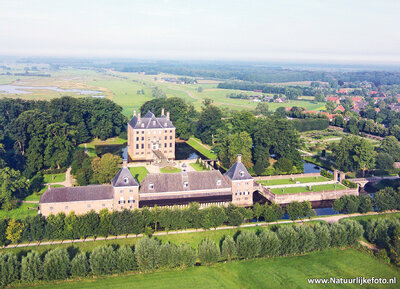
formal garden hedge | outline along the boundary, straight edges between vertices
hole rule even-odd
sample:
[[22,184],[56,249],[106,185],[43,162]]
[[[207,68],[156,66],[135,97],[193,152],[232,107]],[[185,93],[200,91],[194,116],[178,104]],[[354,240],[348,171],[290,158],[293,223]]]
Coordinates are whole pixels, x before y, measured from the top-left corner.
[[145,236],[138,241],[135,247],[123,246],[118,247],[109,245],[97,247],[88,253],[62,248],[51,250],[42,256],[35,251],[31,251],[26,254],[0,253],[0,286],[4,287],[10,284],[25,283],[35,283],[39,281],[63,280],[76,277],[95,276],[134,271],[145,272],[163,268],[182,268],[191,267],[195,265],[207,265],[222,261],[230,261],[234,259],[248,259],[260,257],[272,257],[302,254],[316,250],[321,250],[331,247],[344,247],[354,245],[363,233],[363,228],[357,221],[347,220],[340,223],[329,224],[321,223],[313,225],[291,225],[279,226],[273,229],[255,231],[242,231],[233,238],[229,236],[224,237],[218,244],[208,239],[204,239],[196,249],[187,244],[177,245],[169,243],[162,243],[155,238]]

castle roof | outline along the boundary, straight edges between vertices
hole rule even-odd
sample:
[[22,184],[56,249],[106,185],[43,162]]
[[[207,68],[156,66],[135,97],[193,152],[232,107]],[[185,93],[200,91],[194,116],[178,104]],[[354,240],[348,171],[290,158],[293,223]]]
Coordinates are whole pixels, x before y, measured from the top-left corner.
[[141,183],[140,189],[140,193],[154,193],[169,192],[192,191],[199,190],[222,189],[230,189],[230,186],[222,175],[220,171],[216,170],[211,170],[213,171],[189,172],[184,173],[186,174],[180,173],[148,174]]
[[171,121],[164,115],[160,117],[156,117],[152,112],[148,111],[143,117],[139,119],[136,115],[132,117],[128,124],[134,129],[160,129],[171,128],[175,128]]
[[90,186],[71,187],[51,188],[46,191],[41,197],[39,203],[47,203],[70,202],[83,201],[106,200],[113,199],[113,189],[111,185],[88,185]]
[[246,168],[241,161],[237,161],[224,175],[230,179],[233,180],[242,180],[253,179],[251,175],[249,173]]
[[114,178],[113,178],[111,182],[112,186],[116,187],[133,186],[139,186],[139,184],[135,178],[133,176],[128,168],[124,167],[123,166]]

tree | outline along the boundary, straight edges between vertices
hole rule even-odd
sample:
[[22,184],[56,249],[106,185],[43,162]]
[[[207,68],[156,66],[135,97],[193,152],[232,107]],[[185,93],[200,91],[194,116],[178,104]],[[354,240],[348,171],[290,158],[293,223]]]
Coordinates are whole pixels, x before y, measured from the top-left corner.
[[256,234],[252,231],[242,231],[239,236],[238,236],[236,241],[237,249],[237,254],[239,258],[247,259],[252,258],[259,256],[261,248],[261,245],[260,240]]
[[135,270],[137,266],[135,257],[134,253],[130,247],[126,246],[121,246],[121,247],[117,249],[116,253],[117,263],[117,268],[118,272],[124,272],[131,271]]
[[109,183],[114,176],[118,173],[120,164],[122,160],[121,161],[121,157],[109,153],[105,153],[101,158],[99,157],[94,158],[92,162],[93,172],[93,182],[102,184],[103,183]]
[[179,255],[177,246],[174,244],[168,243],[164,243],[160,245],[159,252],[159,266],[161,267],[168,268],[172,268],[178,266],[180,260],[179,259]]
[[108,245],[109,246],[100,246],[93,249],[90,255],[90,267],[93,274],[98,275],[104,275],[113,273],[116,269],[118,260],[115,252],[112,246]]
[[306,217],[310,217],[314,215],[315,215],[315,211],[312,208],[311,203],[307,201],[301,202],[293,201],[286,206],[286,210],[288,214],[290,219],[293,220],[302,219]]
[[315,247],[315,237],[313,229],[309,226],[305,225],[301,226],[299,226],[295,227],[296,231],[297,231],[298,237],[297,243],[298,245],[298,249],[300,253],[304,253],[312,251]]
[[330,232],[329,227],[325,224],[321,224],[319,223],[314,226],[315,244],[315,249],[322,250],[328,248],[331,242]]
[[364,230],[363,229],[362,225],[356,221],[352,220],[342,220],[342,226],[343,224],[347,233],[347,245],[351,245],[355,244],[362,235]]
[[22,257],[21,264],[21,280],[25,282],[32,282],[40,280],[42,277],[42,270],[41,272],[42,261],[38,252],[34,251],[30,252],[28,252],[26,256]]
[[89,261],[85,252],[80,252],[82,253],[79,253],[72,259],[71,264],[71,275],[75,277],[82,277],[86,276],[89,272],[90,268]]
[[3,246],[6,244],[7,240],[6,236],[6,232],[8,225],[9,220],[6,218],[0,218],[0,245]]
[[198,256],[201,263],[205,265],[215,263],[219,260],[220,256],[220,252],[215,242],[214,242],[209,239],[205,239],[199,244],[198,249]]
[[282,218],[284,214],[284,212],[282,208],[279,204],[273,203],[272,202],[269,206],[266,202],[264,209],[264,213],[263,215],[266,222],[273,222],[278,220]]
[[22,177],[20,172],[15,170],[8,167],[4,167],[6,168],[0,169],[0,203],[2,204],[2,208],[9,211],[12,207],[12,200],[17,194],[21,194],[24,190],[28,190],[29,186],[29,182],[27,181],[25,177]]
[[400,145],[398,140],[393,136],[387,136],[382,140],[380,145],[379,148],[379,152],[385,153],[389,155],[393,158],[393,160],[397,162],[400,161]]
[[227,217],[225,211],[222,207],[212,206],[203,210],[202,209],[203,219],[202,223],[204,228],[209,228],[211,227],[216,228],[220,226],[226,221]]
[[341,247],[347,244],[347,234],[345,226],[341,224],[336,223],[332,223],[330,226],[331,243],[331,247]]
[[360,197],[359,195],[360,202],[358,210],[361,213],[365,213],[374,211],[373,210],[373,201],[370,195],[361,195]]
[[251,151],[253,144],[250,134],[245,131],[229,135],[221,142],[216,145],[216,150],[219,151],[219,157],[225,167],[231,167],[237,160],[237,155],[240,154],[242,155],[242,163],[248,168],[253,167],[252,159],[252,155]]
[[256,218],[258,222],[259,220],[259,219],[264,212],[264,207],[258,203],[256,203],[253,205],[253,209],[254,215]]
[[4,287],[14,281],[19,279],[19,263],[15,254],[11,253],[0,253],[0,287]]
[[267,103],[263,102],[259,102],[259,104],[258,102],[255,110],[256,114],[260,114],[265,116],[269,115],[269,107]]
[[213,135],[216,135],[217,129],[225,127],[222,121],[222,113],[220,109],[212,104],[212,100],[206,98],[203,102],[202,112],[200,114],[197,124],[196,132],[196,136],[200,138],[204,144],[205,143],[211,145],[213,144]]
[[394,164],[394,160],[392,156],[387,153],[378,153],[376,156],[375,160],[376,168],[381,170],[390,171],[393,169]]
[[260,252],[260,256],[267,257],[274,257],[279,255],[280,242],[276,233],[270,230],[265,230],[259,235],[261,247]]
[[293,226],[282,226],[280,227],[279,227],[276,233],[280,241],[280,251],[282,255],[285,255],[294,254],[298,252],[298,235],[296,231],[294,230]]
[[177,248],[179,259],[179,264],[183,267],[192,267],[195,265],[197,257],[196,251],[188,244],[182,244]]
[[236,244],[232,237],[230,235],[226,235],[222,243],[221,249],[221,253],[222,257],[223,258],[228,261],[230,261],[236,256],[237,252],[236,248]]
[[159,265],[160,259],[160,242],[153,238],[148,238],[150,237],[145,236],[138,241],[135,248],[135,255],[138,267],[142,271],[152,270],[156,269]]
[[365,170],[367,169],[371,169],[374,167],[375,163],[375,154],[373,145],[368,141],[364,139],[361,139],[358,144],[358,145],[354,147],[354,151],[355,153],[353,157],[355,162],[355,167],[363,172],[363,176],[365,176]]
[[325,107],[326,107],[326,111],[330,113],[333,113],[334,110],[337,106],[337,104],[331,101],[327,101]]
[[44,279],[48,281],[55,280],[62,280],[67,278],[69,273],[70,267],[70,262],[68,253],[66,249],[62,248],[58,248],[49,251],[45,256],[43,264],[43,275]]
[[197,89],[197,90],[199,93],[203,92],[203,87],[199,86]]
[[6,232],[6,237],[10,242],[14,244],[21,240],[22,233],[24,226],[21,222],[14,219],[11,219],[8,223],[8,224]]
[[377,210],[381,212],[385,211],[390,210],[398,209],[400,206],[400,195],[399,191],[397,191],[390,187],[386,187],[386,188],[379,190],[375,195],[374,200],[374,204]]

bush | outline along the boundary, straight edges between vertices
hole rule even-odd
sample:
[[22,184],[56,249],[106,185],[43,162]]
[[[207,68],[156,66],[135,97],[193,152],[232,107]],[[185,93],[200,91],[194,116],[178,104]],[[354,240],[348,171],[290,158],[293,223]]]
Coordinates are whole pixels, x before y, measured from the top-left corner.
[[358,212],[363,213],[372,212],[373,210],[373,200],[370,195],[360,195],[359,197],[360,201],[359,208],[358,207]]
[[315,249],[321,250],[325,249],[329,247],[331,242],[331,238],[330,233],[329,226],[325,224],[316,224],[314,228],[315,240]]
[[238,237],[237,238],[236,242],[237,250],[237,254],[239,258],[247,259],[252,258],[259,256],[261,248],[261,245],[260,240],[256,234],[252,231],[242,231]]
[[67,278],[69,273],[70,267],[70,262],[68,253],[66,249],[62,248],[56,248],[56,249],[49,251],[45,256],[43,264],[43,275],[44,279],[48,281],[53,280],[62,280]]
[[376,209],[381,212],[383,211],[390,210],[400,209],[400,192],[399,190],[397,191],[390,187],[387,187],[381,190],[380,190],[375,194],[374,201]]
[[38,280],[42,278],[42,272],[41,268],[42,264],[42,261],[38,252],[34,251],[27,253],[27,256],[23,257],[22,256],[21,265],[21,280],[24,282],[33,282]]
[[286,211],[288,214],[290,219],[293,220],[302,219],[308,217],[314,216],[315,212],[312,208],[311,204],[309,201],[305,201],[301,202],[294,201],[286,205]]
[[297,231],[298,237],[298,251],[301,253],[305,253],[314,250],[315,246],[315,237],[314,232],[310,226],[303,225],[301,226],[296,226],[295,229]]
[[226,235],[222,243],[221,250],[221,254],[223,259],[230,261],[234,258],[236,257],[237,252],[236,248],[236,244],[232,237],[229,234],[227,237]]
[[94,248],[90,255],[90,267],[94,275],[101,275],[110,274],[114,272],[116,270],[117,266],[117,261],[116,254],[113,248],[113,247],[109,246],[102,246]]
[[272,257],[280,255],[279,254],[280,246],[280,242],[276,233],[272,231],[268,230],[266,230],[261,233],[259,237],[260,239],[260,246],[261,244],[260,252],[260,256],[268,257]]
[[177,248],[179,265],[180,265],[183,267],[191,267],[195,265],[197,257],[196,251],[188,244],[183,244],[178,247]]
[[330,225],[331,243],[331,247],[341,247],[346,245],[347,243],[347,234],[345,226],[341,224],[337,223],[334,223]]
[[243,222],[244,217],[243,216],[239,210],[240,209],[234,209],[229,211],[228,210],[227,215],[228,225],[233,226],[240,226]]
[[214,263],[218,261],[220,257],[220,252],[215,242],[214,242],[209,239],[204,239],[200,244],[198,247],[198,256],[201,263],[206,265],[209,264]]
[[176,246],[176,245],[169,243],[164,243],[160,245],[159,252],[159,266],[162,267],[172,268],[179,265],[179,257],[178,250]]
[[379,250],[375,252],[375,256],[379,259],[387,263],[390,263],[390,258],[388,256],[386,249],[379,249]]
[[75,277],[81,277],[85,276],[89,273],[90,267],[89,262],[87,256],[85,252],[81,252],[74,257],[71,262],[71,275]]
[[358,186],[357,184],[346,179],[345,179],[343,180],[342,181],[343,185],[344,185],[349,188],[357,188]]
[[19,279],[19,267],[20,265],[15,254],[11,253],[0,253],[0,286],[3,287]]
[[332,174],[327,171],[323,169],[322,169],[320,173],[321,175],[322,176],[327,178],[333,180],[334,177],[333,174]]
[[135,255],[138,267],[142,271],[153,270],[159,267],[160,261],[160,242],[156,239],[145,236],[137,242],[135,249]]
[[120,272],[132,271],[136,269],[137,266],[135,256],[133,251],[130,247],[125,245],[118,248],[116,252],[115,251],[117,262],[117,271]]
[[298,235],[296,231],[294,230],[293,226],[281,226],[283,227],[279,227],[276,233],[280,241],[280,251],[282,255],[296,254],[298,251]]
[[340,223],[345,226],[345,229],[347,233],[347,239],[346,237],[347,243],[347,245],[352,245],[356,243],[358,239],[362,236],[364,231],[362,225],[357,222],[353,220],[347,219],[348,220],[345,219]]
[[270,205],[266,204],[264,210],[263,215],[266,222],[273,222],[278,220],[282,218],[284,214],[284,212],[282,208],[279,204],[271,203]]

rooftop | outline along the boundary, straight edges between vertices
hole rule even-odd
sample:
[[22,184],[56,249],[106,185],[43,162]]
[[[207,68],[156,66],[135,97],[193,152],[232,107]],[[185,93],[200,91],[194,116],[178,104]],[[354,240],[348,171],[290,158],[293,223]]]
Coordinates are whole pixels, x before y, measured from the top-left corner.
[[128,168],[124,167],[120,169],[120,170],[117,174],[112,180],[111,182],[112,186],[116,187],[133,186],[139,186],[139,184],[135,178],[133,176]]
[[128,124],[133,128],[136,129],[158,129],[171,128],[175,128],[171,121],[164,115],[160,117],[156,117],[152,112],[149,111],[142,117],[134,115]]
[[113,187],[110,185],[92,185],[88,186],[72,187],[52,188],[48,189],[41,197],[39,202],[42,203],[73,202],[78,201],[85,201],[104,200],[113,199]]

